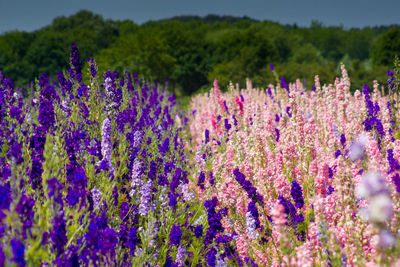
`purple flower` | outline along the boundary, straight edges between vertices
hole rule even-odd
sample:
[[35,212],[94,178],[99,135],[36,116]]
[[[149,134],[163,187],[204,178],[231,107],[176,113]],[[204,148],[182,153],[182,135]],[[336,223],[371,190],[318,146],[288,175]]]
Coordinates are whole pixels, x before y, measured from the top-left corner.
[[5,260],[6,262],[5,254],[3,250],[3,246],[4,245],[0,244],[0,266],[5,266]]
[[217,252],[215,248],[213,247],[211,247],[211,248],[208,252],[206,256],[207,260],[207,264],[210,266],[215,266],[216,260],[216,256]]
[[207,129],[205,129],[205,143],[206,145],[209,141],[209,130]]
[[272,64],[270,64],[270,70],[273,71],[274,71],[274,65]]
[[[9,209],[12,200],[11,197],[11,191],[9,183],[5,183],[7,184],[0,185],[0,210],[5,209]],[[0,222],[1,220],[2,219],[0,215]]]
[[15,238],[11,240],[10,244],[12,249],[13,256],[14,257],[10,260],[14,262],[19,266],[25,266],[26,264],[24,257],[25,257],[25,247],[22,241],[18,239]]
[[288,107],[286,107],[286,112],[290,118],[291,116],[292,118],[292,113],[291,115],[290,110],[291,109],[288,105]]
[[341,145],[342,143],[343,149],[345,147],[346,139],[344,134],[341,134],[340,139]]
[[242,187],[248,194],[248,197],[254,201],[255,203],[258,202],[262,205],[264,205],[263,198],[263,196],[257,192],[256,188],[252,186],[251,182],[245,179],[245,175],[244,174],[240,172],[238,168],[236,168],[233,172],[233,173],[235,176],[235,178]]
[[53,221],[53,226],[52,230],[50,234],[52,242],[53,247],[56,251],[57,252],[57,256],[61,256],[64,252],[65,245],[67,244],[66,225],[66,223],[64,217],[64,213],[62,209],[58,211]]
[[302,188],[300,186],[297,181],[293,181],[292,184],[291,191],[291,195],[293,199],[295,202],[295,206],[300,209],[303,207],[304,203],[302,192]]
[[280,79],[282,87],[283,88],[285,88],[288,92],[289,90],[289,89],[285,80],[284,77],[281,77]]
[[338,149],[335,153],[335,158],[337,158],[341,155],[342,155],[341,151]]
[[228,132],[231,128],[231,124],[229,124],[229,120],[226,118],[224,121],[225,128],[227,131]]
[[225,100],[224,100],[223,104],[224,102],[224,107],[227,113],[230,114]]
[[396,190],[399,194],[400,192],[400,177],[399,173],[396,172],[396,173],[392,178],[393,183],[395,184]]
[[213,174],[213,173],[211,170],[209,173],[209,180],[211,185],[214,185],[215,181]]
[[221,222],[222,216],[221,212],[216,212],[215,208],[217,204],[218,200],[215,196],[212,200],[208,200],[204,202],[204,205],[207,210],[209,228],[208,229],[204,241],[206,245],[211,244],[217,233],[225,231],[224,230],[224,229]]
[[[81,74],[81,66],[82,64],[78,49],[76,43],[72,43],[71,46],[71,52],[70,56],[71,62],[71,66],[75,73],[76,74]],[[80,82],[79,79],[78,82]]]
[[204,172],[201,171],[199,175],[198,181],[197,185],[203,190],[205,189],[204,186],[205,179],[205,175]]
[[400,170],[400,165],[398,161],[394,158],[393,153],[393,149],[388,149],[387,152],[387,159],[389,163],[390,169],[388,172],[389,175],[392,171]]
[[278,142],[280,137],[280,134],[278,129],[276,128],[275,127],[276,137],[276,142]]
[[195,227],[193,232],[196,238],[198,238],[202,237],[203,233],[203,225],[200,224]]
[[34,209],[33,209],[35,202],[33,199],[28,197],[23,193],[17,205],[16,210],[22,223],[23,223],[23,233],[24,239],[26,236],[26,230],[30,229],[32,225],[34,217]]
[[179,246],[181,241],[182,233],[180,226],[174,224],[170,233],[170,246]]

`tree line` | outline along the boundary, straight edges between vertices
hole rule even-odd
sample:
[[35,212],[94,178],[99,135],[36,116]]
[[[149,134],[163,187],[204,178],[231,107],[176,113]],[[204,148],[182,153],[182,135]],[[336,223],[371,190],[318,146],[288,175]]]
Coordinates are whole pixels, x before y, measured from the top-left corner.
[[69,17],[58,17],[53,20],[52,24],[33,32],[12,31],[0,35],[0,69],[21,88],[44,72],[55,78],[59,69],[67,69],[69,65],[69,48],[72,42],[77,43],[82,58],[94,57],[101,67],[100,73],[107,70],[136,73],[141,77],[163,83],[167,78],[169,87],[185,95],[189,95],[204,88],[208,88],[216,77],[223,89],[231,81],[244,86],[245,78],[250,78],[255,86],[266,87],[269,82],[274,82],[274,77],[269,68],[270,64],[274,65],[276,71],[288,81],[293,81],[298,77],[309,89],[313,83],[314,75],[318,74],[322,83],[332,83],[335,76],[339,74],[341,61],[345,64],[351,78],[353,91],[376,79],[383,85],[386,81],[386,71],[392,66],[395,55],[400,55],[400,27],[396,25],[346,29],[342,27],[327,27],[316,21],[311,22],[310,27],[300,27],[296,25],[284,25],[267,20],[259,21],[246,17],[241,17],[209,15],[205,17],[189,16],[182,16],[156,21],[150,21],[140,25],[128,20],[120,21],[108,20],[85,9]]

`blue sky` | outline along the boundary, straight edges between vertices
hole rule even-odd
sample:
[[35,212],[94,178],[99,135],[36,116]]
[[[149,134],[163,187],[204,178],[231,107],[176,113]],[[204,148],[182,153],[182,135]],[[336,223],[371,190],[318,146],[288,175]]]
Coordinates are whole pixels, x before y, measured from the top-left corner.
[[33,31],[50,24],[56,16],[68,16],[82,9],[89,10],[106,18],[117,20],[130,19],[139,24],[151,20],[155,20],[180,15],[198,15],[202,16],[210,14],[241,16],[247,16],[260,20],[271,20],[286,24],[296,23],[301,26],[309,26],[312,20],[317,20],[326,25],[342,25],[347,28],[382,25],[400,24],[400,0],[264,0],[244,0],[240,1],[232,0],[148,0],[144,1],[128,0],[30,0],[0,0],[0,33],[13,30]]

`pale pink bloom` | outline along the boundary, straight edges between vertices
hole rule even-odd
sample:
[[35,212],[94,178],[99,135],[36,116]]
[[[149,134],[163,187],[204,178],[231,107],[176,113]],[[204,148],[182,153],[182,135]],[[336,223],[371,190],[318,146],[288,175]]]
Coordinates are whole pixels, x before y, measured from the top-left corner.
[[271,215],[273,223],[278,226],[284,226],[287,220],[286,217],[286,215],[284,212],[284,207],[278,202],[276,203],[275,203],[274,207],[271,212]]

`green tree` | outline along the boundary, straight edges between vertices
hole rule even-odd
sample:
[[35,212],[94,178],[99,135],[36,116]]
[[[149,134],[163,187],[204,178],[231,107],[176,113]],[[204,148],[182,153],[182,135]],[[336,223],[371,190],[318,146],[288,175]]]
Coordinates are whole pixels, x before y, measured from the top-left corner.
[[372,62],[376,65],[384,65],[388,66],[392,64],[396,55],[399,56],[400,54],[400,27],[392,27],[389,31],[383,34],[376,38],[373,48],[370,55]]

